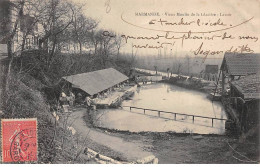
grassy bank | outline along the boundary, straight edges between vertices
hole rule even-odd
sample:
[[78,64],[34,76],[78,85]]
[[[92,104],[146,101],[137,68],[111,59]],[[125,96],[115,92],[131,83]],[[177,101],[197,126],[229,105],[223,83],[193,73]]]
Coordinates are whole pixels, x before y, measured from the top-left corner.
[[[3,112],[0,118],[37,118],[38,126],[38,163],[93,163],[95,162],[85,156],[82,150],[85,149],[86,141],[88,145],[94,142],[84,140],[77,134],[72,134],[67,128],[62,121],[62,115],[60,121],[55,121],[53,114],[53,112],[57,112],[57,105],[59,94],[62,90],[61,77],[68,75],[98,70],[104,68],[98,63],[99,59],[92,55],[56,55],[50,63],[47,63],[48,53],[39,50],[37,51],[24,52],[20,57],[16,57],[12,60],[8,59],[1,60],[1,87],[0,91],[1,95],[0,107]],[[105,68],[114,67],[127,75],[129,73],[130,65],[125,59],[116,59],[112,58],[108,59]]]

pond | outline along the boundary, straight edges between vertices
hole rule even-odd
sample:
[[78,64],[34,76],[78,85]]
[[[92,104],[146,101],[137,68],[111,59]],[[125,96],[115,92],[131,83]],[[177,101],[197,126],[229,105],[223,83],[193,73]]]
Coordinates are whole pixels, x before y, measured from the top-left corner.
[[[137,109],[131,109],[128,107],[124,107],[119,109],[107,109],[95,111],[93,118],[96,126],[121,130],[127,130],[133,132],[149,131],[156,132],[162,132],[173,131],[179,133],[188,133],[211,134],[225,134],[225,120],[214,120],[212,128],[212,120],[210,119],[194,117],[194,123],[191,116],[187,116],[177,115],[175,121],[174,114],[168,113],[161,113],[159,118],[158,116],[158,112],[146,111],[144,115],[143,110]],[[227,119],[224,108],[220,102],[212,101],[207,98],[207,94],[200,92],[179,87],[174,85],[163,83],[154,83],[152,84],[143,85],[137,89],[131,100],[127,100],[122,103],[122,106],[129,106],[152,109],[163,111],[186,114],[209,117]]]

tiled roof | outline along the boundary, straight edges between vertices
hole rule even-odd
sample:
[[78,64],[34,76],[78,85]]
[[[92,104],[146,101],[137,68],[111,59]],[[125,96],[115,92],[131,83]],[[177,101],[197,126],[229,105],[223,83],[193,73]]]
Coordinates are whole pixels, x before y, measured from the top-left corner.
[[239,91],[240,92],[244,95],[244,99],[249,99],[251,98],[260,99],[260,73],[256,73],[258,74],[255,74],[244,76],[238,80],[234,81],[231,82],[231,84],[235,86]]
[[254,74],[260,71],[260,54],[251,53],[243,54],[226,53],[224,57],[224,59],[221,66],[221,69],[223,69],[223,66],[226,65],[228,70],[228,73],[231,75],[242,75]]
[[84,91],[90,95],[93,95],[112,87],[117,84],[122,82],[128,79],[128,77],[116,70],[112,68],[107,68],[109,69],[105,69],[91,72],[79,74],[68,76],[63,77],[63,78],[77,87]]

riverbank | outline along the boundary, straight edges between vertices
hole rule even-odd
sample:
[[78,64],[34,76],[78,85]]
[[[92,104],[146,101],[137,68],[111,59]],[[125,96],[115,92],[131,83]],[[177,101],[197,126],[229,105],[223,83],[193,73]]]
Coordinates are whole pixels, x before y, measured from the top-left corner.
[[182,87],[189,89],[195,90],[203,92],[210,93],[215,90],[216,86],[214,83],[214,81],[208,81],[198,78],[194,78],[186,76],[173,76],[175,77],[171,77],[168,79],[163,80],[163,82],[176,85]]
[[[208,134],[210,135],[201,135],[188,133],[160,132],[148,132],[132,133],[132,132],[112,130],[100,128],[96,128],[92,126],[91,121],[89,114],[86,113],[84,117],[84,121],[89,128],[102,133],[112,136],[120,138],[124,141],[134,143],[139,143],[140,149],[143,151],[149,152],[154,155],[158,158],[160,164],[181,163],[198,163],[202,164],[206,163],[217,164],[221,163],[226,164],[235,163],[257,163],[255,162],[246,160],[245,157],[241,157],[240,153],[245,156],[252,160],[255,160],[259,158],[258,148],[254,145],[258,145],[252,141],[243,143],[239,143],[238,139],[234,137],[230,136],[216,135]],[[102,150],[105,155],[109,155],[109,153]],[[232,150],[234,147],[236,151]]]
[[110,132],[102,131],[101,131],[90,126],[89,121],[84,121],[87,119],[86,114],[86,108],[82,108],[78,107],[80,108],[74,108],[74,113],[73,111],[68,119],[68,124],[69,124],[74,128],[76,132],[80,137],[86,141],[84,145],[80,146],[83,147],[87,147],[94,150],[99,153],[117,160],[122,161],[130,162],[138,160],[150,155],[151,155],[151,153],[146,151],[141,148],[145,146],[145,144],[138,142],[132,142],[126,141],[122,138],[111,135]]
[[[195,90],[208,93],[215,91],[216,87],[216,82],[214,81],[210,81],[195,77],[191,77],[182,75],[172,74],[169,78],[167,73],[159,72],[157,72],[158,75],[162,75],[164,79],[160,82],[163,82],[175,85],[189,89]],[[156,75],[156,73],[155,71],[140,69],[135,69],[135,74],[136,76],[141,75]],[[218,87],[218,92],[220,91],[220,87]]]

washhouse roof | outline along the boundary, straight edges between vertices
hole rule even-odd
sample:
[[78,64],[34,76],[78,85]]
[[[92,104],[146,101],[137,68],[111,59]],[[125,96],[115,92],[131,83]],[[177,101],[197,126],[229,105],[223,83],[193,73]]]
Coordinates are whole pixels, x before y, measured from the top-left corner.
[[116,70],[112,68],[107,68],[109,69],[105,69],[91,72],[78,74],[74,75],[68,76],[62,78],[71,83],[78,88],[79,88],[89,94],[89,95],[93,95],[103,91],[116,85],[128,79],[128,77]]

